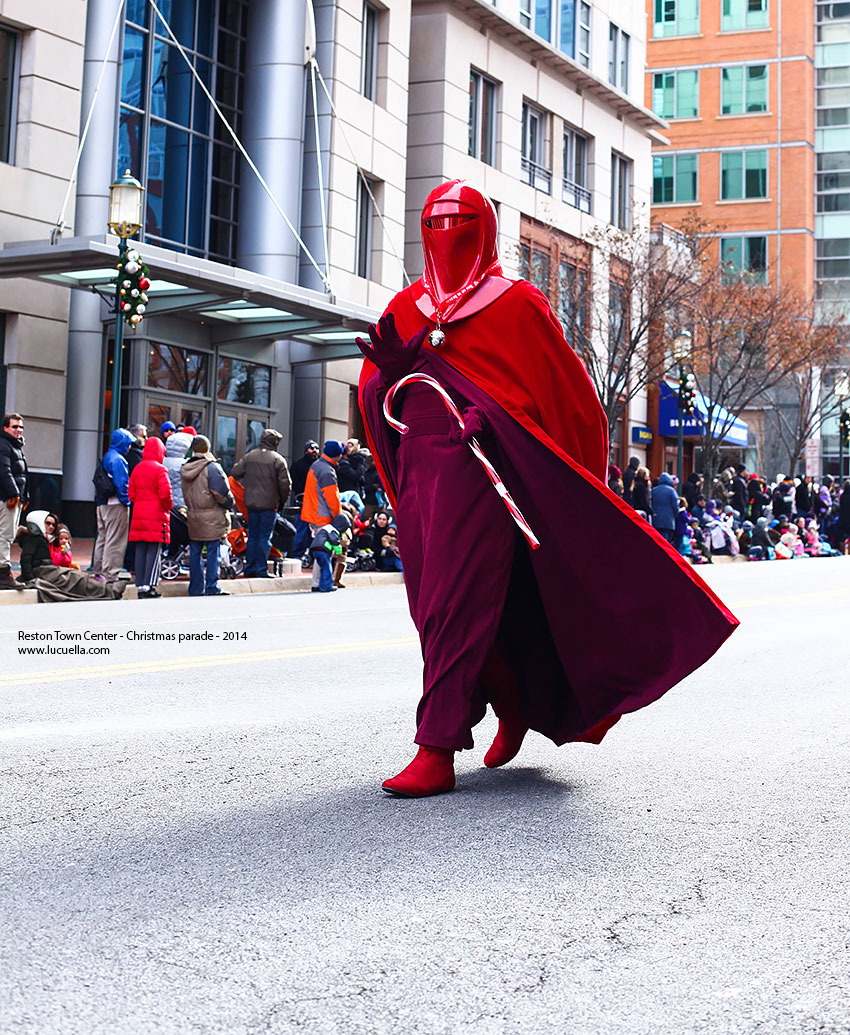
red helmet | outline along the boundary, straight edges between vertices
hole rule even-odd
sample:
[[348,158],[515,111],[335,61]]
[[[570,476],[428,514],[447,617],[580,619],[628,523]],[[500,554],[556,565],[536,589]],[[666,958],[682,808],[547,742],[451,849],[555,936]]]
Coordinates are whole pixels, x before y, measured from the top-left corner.
[[425,264],[423,278],[425,289],[446,318],[461,291],[461,298],[488,274],[501,274],[497,250],[497,218],[493,204],[480,190],[464,180],[451,180],[434,189],[427,198],[421,215],[421,231]]

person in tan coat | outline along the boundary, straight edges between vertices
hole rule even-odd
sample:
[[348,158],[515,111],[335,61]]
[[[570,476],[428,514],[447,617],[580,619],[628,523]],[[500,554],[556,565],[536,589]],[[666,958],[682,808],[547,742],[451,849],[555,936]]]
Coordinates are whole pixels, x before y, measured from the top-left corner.
[[[223,469],[210,450],[210,442],[205,436],[197,435],[192,442],[193,455],[181,467],[181,479],[184,499],[187,507],[188,530],[190,541],[190,573],[189,596],[228,595],[218,585],[220,542],[230,529],[229,511],[235,503]],[[203,554],[206,546],[206,565],[204,571]]]

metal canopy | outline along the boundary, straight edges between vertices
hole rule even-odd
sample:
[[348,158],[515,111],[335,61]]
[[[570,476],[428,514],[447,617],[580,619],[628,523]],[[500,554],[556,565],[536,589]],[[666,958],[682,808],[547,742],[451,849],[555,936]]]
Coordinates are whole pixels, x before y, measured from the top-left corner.
[[[349,302],[340,303],[332,296],[238,268],[142,243],[137,246],[150,272],[151,285],[145,318],[168,314],[197,319],[210,325],[215,344],[292,339],[292,362],[308,362],[360,356],[353,340],[381,315],[379,311]],[[11,243],[0,249],[0,278],[24,277],[89,291],[111,292],[117,272],[118,238],[106,235],[99,237],[73,237],[51,244],[46,241]]]

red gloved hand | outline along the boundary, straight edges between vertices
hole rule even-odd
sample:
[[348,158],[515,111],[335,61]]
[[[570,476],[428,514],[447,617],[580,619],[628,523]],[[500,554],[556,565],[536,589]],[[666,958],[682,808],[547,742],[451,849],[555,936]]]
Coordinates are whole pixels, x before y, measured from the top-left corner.
[[487,418],[483,411],[473,404],[462,413],[465,426],[463,430],[453,421],[449,436],[451,440],[463,444],[468,444],[471,438],[479,436],[488,429]]
[[429,331],[427,325],[405,342],[397,332],[393,313],[388,313],[379,320],[377,326],[369,325],[368,331],[371,341],[371,345],[358,336],[356,343],[363,355],[378,367],[384,381],[390,385],[411,371],[417,359],[421,347]]
[[12,497],[5,500],[7,509],[12,510],[16,508],[20,501],[20,497]]

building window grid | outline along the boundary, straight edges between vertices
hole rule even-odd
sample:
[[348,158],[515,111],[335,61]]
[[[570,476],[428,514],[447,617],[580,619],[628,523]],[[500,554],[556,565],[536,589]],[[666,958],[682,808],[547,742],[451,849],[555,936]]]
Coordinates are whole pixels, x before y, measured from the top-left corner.
[[723,67],[721,74],[721,114],[767,113],[768,108],[769,82],[767,65],[740,65]]
[[653,34],[656,38],[668,36],[693,35],[699,32],[699,0],[654,0],[654,25]]
[[720,237],[721,262],[724,269],[724,276],[728,279],[745,276],[753,283],[767,283],[767,237],[763,235],[737,235]]
[[[356,275],[365,279],[371,279],[372,267],[374,207],[367,184],[362,176],[358,175],[358,182],[356,225],[355,271]],[[374,195],[374,184],[368,184],[368,185]]]
[[850,299],[850,238],[819,239],[816,243],[816,298],[823,300]]
[[19,34],[0,24],[0,162],[10,164],[14,163],[18,72],[17,65],[19,49]]
[[[158,104],[168,104],[167,88],[156,98],[154,91],[167,72],[168,60],[183,63],[183,58],[166,37],[159,34],[157,16],[143,4],[130,2],[126,16],[121,74],[122,82],[118,132],[118,173],[127,168],[144,183],[148,205],[142,239],[179,251],[233,263],[236,259],[238,214],[239,162],[231,137],[213,112],[192,75],[189,100],[182,122],[154,110]],[[191,38],[177,26],[174,32],[236,133],[241,133],[247,24],[247,0],[219,0],[216,19],[207,0],[183,7],[192,14]],[[162,232],[163,210],[158,225],[149,199],[158,195],[150,186],[164,175],[166,154],[160,155],[160,177],[152,156],[153,138],[158,132],[181,132],[187,139],[187,157],[184,162],[185,200],[182,241]],[[207,34],[209,54],[201,46],[201,33]]]
[[[850,126],[850,66],[835,66],[830,68],[817,70],[816,108],[816,123],[818,127]],[[846,5],[850,11],[850,2]]]
[[768,169],[767,150],[723,151],[720,156],[721,176],[720,200],[749,200],[766,199],[768,195],[767,183]]
[[768,0],[722,0],[721,13],[721,32],[768,28],[768,19],[769,9]]
[[523,181],[538,190],[551,194],[552,186],[552,172],[545,164],[546,133],[548,114],[524,101],[522,111],[522,138],[521,167]]
[[844,0],[837,2],[830,1],[825,3],[816,3],[816,42],[821,43],[833,42],[842,43],[847,41],[847,27],[845,23],[850,20],[850,5]]
[[474,69],[470,69],[469,98],[469,132],[468,151],[469,155],[491,166],[495,166],[496,115],[498,84]]
[[361,76],[360,93],[369,100],[375,101],[377,93],[377,75],[380,11],[370,3],[364,3],[362,16],[361,63]]
[[695,203],[698,198],[698,153],[685,153],[672,155],[653,155],[653,205],[670,204]]
[[609,27],[609,41],[608,74],[609,82],[625,93],[629,91],[630,36],[611,21]]
[[554,236],[550,231],[546,245],[536,237],[520,240],[519,277],[530,281],[547,297],[562,326],[568,343],[580,356],[590,345],[590,271],[588,265],[575,258],[570,248],[561,243],[562,235]]
[[585,0],[519,0],[519,23],[586,67],[590,66],[591,5]]
[[699,70],[682,70],[654,74],[653,81],[652,106],[655,113],[666,119],[693,118],[699,115]]
[[562,200],[568,204],[588,214],[591,214],[592,195],[588,188],[587,169],[588,137],[571,128],[565,128],[563,144],[563,169]]
[[822,213],[850,211],[850,151],[819,153],[817,157],[816,190],[817,212]]
[[627,231],[631,229],[632,162],[616,152],[611,151],[611,202],[610,221],[614,226]]

